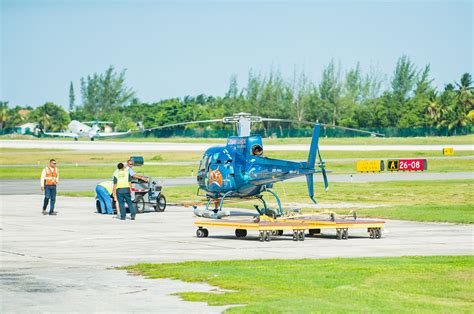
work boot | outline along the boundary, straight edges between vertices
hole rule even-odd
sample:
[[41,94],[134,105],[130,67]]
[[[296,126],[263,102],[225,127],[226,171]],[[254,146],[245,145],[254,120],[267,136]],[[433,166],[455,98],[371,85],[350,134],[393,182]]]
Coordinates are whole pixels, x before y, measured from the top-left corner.
[[47,215],[47,211],[45,210],[43,210],[42,213],[43,215]]
[[131,220],[135,220],[135,216],[131,216]]
[[57,215],[57,212],[50,212],[49,215]]

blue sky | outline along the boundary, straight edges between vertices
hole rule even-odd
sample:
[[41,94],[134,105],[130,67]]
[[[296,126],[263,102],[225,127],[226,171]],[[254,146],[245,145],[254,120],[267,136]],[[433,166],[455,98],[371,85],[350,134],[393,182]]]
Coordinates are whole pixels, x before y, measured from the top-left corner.
[[291,77],[294,69],[303,70],[317,83],[323,68],[333,59],[345,69],[353,66],[359,61],[363,69],[374,68],[390,77],[399,56],[406,54],[420,67],[430,62],[435,85],[440,87],[459,78],[463,72],[473,72],[473,1],[424,1],[420,2],[400,1],[389,2],[383,1],[277,1],[224,1],[220,2],[192,1],[54,1],[1,0],[1,64],[0,99],[9,101],[11,105],[30,105],[35,107],[49,100],[67,107],[69,83],[73,81],[78,99],[80,78],[96,72],[102,72],[110,65],[127,70],[127,84],[135,89],[140,100],[149,102],[167,98],[201,94],[222,95],[226,92],[230,76],[236,73],[240,87],[245,84],[249,69],[264,73],[272,68],[280,70],[285,77]]

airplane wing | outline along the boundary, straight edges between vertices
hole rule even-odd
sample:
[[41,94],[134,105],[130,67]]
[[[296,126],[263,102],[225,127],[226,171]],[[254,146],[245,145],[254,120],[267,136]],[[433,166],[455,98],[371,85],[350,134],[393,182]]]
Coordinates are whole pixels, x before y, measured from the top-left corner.
[[131,133],[130,129],[129,131],[125,132],[115,132],[105,133],[101,132],[97,133],[96,138],[101,138],[110,137],[121,136],[126,135]]
[[42,133],[49,136],[53,136],[68,137],[77,138],[78,136],[79,135],[75,133],[63,132],[44,132]]

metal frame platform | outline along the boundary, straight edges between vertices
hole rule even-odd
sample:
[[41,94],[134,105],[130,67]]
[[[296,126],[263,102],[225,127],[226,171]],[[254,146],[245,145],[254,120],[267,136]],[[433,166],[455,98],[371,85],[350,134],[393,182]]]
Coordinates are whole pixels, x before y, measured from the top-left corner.
[[336,239],[348,240],[348,229],[367,229],[370,239],[380,239],[382,236],[382,230],[386,222],[378,220],[355,220],[339,219],[331,220],[315,219],[310,217],[298,216],[291,217],[282,217],[275,220],[271,219],[256,222],[248,220],[238,219],[208,219],[195,221],[194,225],[198,227],[196,233],[197,237],[208,237],[209,233],[208,228],[222,228],[235,229],[235,234],[238,238],[242,238],[246,236],[248,230],[259,231],[259,241],[271,241],[272,236],[282,236],[284,231],[293,231],[293,241],[304,241],[305,237],[305,231],[307,230],[311,236],[319,234],[322,229],[336,229]]

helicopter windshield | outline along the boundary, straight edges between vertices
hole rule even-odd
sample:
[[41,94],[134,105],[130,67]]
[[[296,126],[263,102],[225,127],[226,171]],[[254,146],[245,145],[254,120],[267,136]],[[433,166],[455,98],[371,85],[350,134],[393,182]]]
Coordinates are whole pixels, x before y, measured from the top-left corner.
[[207,167],[208,161],[210,156],[206,155],[205,154],[201,160],[199,169],[202,171],[205,171]]

